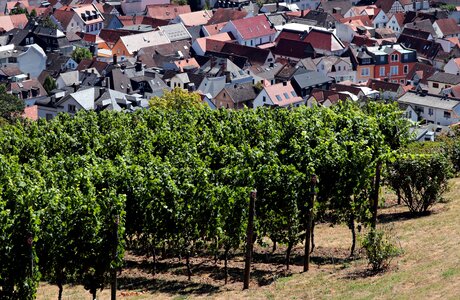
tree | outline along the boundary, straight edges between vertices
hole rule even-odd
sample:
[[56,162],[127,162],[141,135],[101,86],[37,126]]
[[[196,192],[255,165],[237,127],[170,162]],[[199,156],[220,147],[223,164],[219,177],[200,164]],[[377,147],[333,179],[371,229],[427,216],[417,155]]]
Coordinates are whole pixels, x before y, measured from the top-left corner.
[[42,26],[48,28],[57,29],[57,25],[53,22],[49,16],[45,16],[47,17],[42,18],[41,23]]
[[430,207],[441,200],[443,195],[448,189],[448,179],[450,178],[452,169],[449,161],[444,155],[440,154],[424,155],[426,154],[401,154],[394,163],[390,164],[390,168],[387,180],[392,189],[396,191],[412,213],[417,214],[426,213]]
[[73,52],[71,56],[77,63],[79,63],[84,59],[90,59],[93,57],[91,51],[90,53],[89,49],[81,47],[77,47]]
[[33,9],[30,14],[29,17],[29,18],[33,18],[37,17],[37,13],[35,9]]
[[205,106],[200,97],[197,93],[191,93],[187,91],[177,87],[170,91],[165,91],[164,95],[160,97],[157,96],[152,98],[149,102],[150,108],[157,108],[179,110],[197,108],[202,108]]
[[14,7],[10,12],[10,15],[14,15],[25,14],[27,15],[28,13],[26,9],[19,6]]
[[14,120],[19,117],[24,110],[25,106],[23,101],[17,97],[10,94],[6,93],[6,89],[5,85],[0,85],[0,117],[10,122]]
[[45,79],[43,86],[48,94],[57,87],[56,82],[51,76],[47,76]]

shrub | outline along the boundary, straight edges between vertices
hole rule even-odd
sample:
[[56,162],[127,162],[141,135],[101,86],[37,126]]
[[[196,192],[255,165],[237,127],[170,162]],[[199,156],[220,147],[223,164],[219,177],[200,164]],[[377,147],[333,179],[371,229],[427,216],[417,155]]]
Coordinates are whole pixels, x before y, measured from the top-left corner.
[[397,157],[395,162],[390,164],[388,174],[386,179],[391,188],[399,194],[402,200],[412,213],[418,214],[427,212],[431,206],[438,202],[442,199],[442,195],[448,190],[448,180],[451,176],[452,172],[452,167],[450,162],[445,155],[439,154],[434,154],[430,155],[424,154],[403,154]]
[[362,246],[365,251],[366,256],[370,265],[372,266],[372,270],[376,272],[387,268],[391,262],[392,258],[398,256],[402,251],[393,243],[389,240],[387,235],[384,231],[372,229],[364,238],[362,241]]

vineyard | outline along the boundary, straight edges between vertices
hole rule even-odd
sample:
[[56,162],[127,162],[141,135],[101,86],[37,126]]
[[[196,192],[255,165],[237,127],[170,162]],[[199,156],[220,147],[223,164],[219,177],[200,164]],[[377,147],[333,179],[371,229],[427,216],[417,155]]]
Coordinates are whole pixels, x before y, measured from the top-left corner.
[[[123,265],[125,249],[146,253],[153,261],[152,271],[154,275],[158,258],[177,257],[185,258],[189,277],[193,276],[189,263],[192,256],[209,255],[225,260],[225,280],[227,280],[227,258],[245,247],[251,191],[256,191],[253,241],[262,245],[269,239],[275,249],[277,244],[286,245],[285,264],[288,270],[292,248],[306,239],[305,231],[312,232],[306,220],[309,211],[314,211],[315,222],[348,225],[353,243],[350,255],[355,251],[356,227],[375,225],[381,168],[408,139],[408,125],[395,105],[372,104],[362,109],[350,103],[343,103],[330,109],[302,107],[290,110],[261,108],[256,110],[229,111],[194,108],[185,110],[151,109],[129,114],[109,112],[98,113],[80,113],[73,117],[63,114],[52,120],[8,125],[0,127],[0,299],[34,299],[39,281],[46,281],[59,286],[59,299],[64,285],[70,283],[80,284],[96,298],[97,292],[115,280],[117,272]],[[316,200],[313,208],[308,204],[312,194],[310,180],[314,173],[319,178],[315,188]]]

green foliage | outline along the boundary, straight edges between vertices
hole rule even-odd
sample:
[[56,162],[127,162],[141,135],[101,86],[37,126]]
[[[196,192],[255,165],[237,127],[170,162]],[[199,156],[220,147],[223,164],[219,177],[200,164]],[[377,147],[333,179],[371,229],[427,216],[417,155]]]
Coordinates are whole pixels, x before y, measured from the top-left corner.
[[77,47],[72,53],[71,57],[78,63],[79,63],[84,59],[90,59],[92,58],[92,54],[88,48],[81,47]]
[[47,17],[43,17],[40,22],[43,27],[51,28],[53,29],[57,29],[57,25],[53,22],[49,16],[45,16]]
[[389,239],[388,234],[381,230],[372,229],[361,241],[363,249],[365,250],[366,256],[370,266],[371,264],[373,272],[384,270],[390,265],[391,259],[401,254],[401,249],[399,248]]
[[33,18],[37,17],[37,13],[35,9],[32,9],[32,10],[29,16],[31,18]]
[[18,6],[14,8],[10,11],[10,15],[13,15],[26,14],[27,16],[28,12],[25,8],[24,8]]
[[[153,109],[138,111],[132,114],[109,112],[80,112],[73,116],[61,114],[52,120],[3,126],[0,130],[0,229],[8,235],[0,235],[0,260],[13,263],[0,265],[0,290],[23,295],[33,295],[39,276],[60,286],[70,283],[82,283],[93,295],[104,286],[109,272],[121,266],[126,243],[153,254],[164,248],[168,255],[189,255],[201,251],[229,252],[240,248],[244,242],[247,223],[249,192],[257,187],[255,231],[259,240],[267,236],[278,242],[291,245],[301,241],[304,230],[309,192],[309,177],[315,172],[319,177],[318,207],[314,207],[318,218],[329,213],[334,223],[347,222],[351,219],[366,223],[369,205],[367,194],[374,173],[376,162],[398,143],[387,137],[391,124],[384,118],[386,107],[376,108],[373,114],[367,114],[351,103],[342,103],[331,109],[299,107],[290,110],[278,109],[211,110],[202,104],[198,95],[176,89],[153,101]],[[22,244],[29,231],[34,238],[32,252]],[[31,255],[36,264],[27,271],[26,254]],[[12,277],[16,264],[25,267]]]
[[449,160],[442,154],[433,154],[429,155],[423,154],[400,154],[394,162],[390,164],[387,179],[388,183],[392,189],[398,192],[402,200],[412,213],[424,213],[428,211],[430,207],[441,200],[443,195],[448,189],[448,180],[451,176],[452,169]]
[[203,108],[204,104],[201,100],[200,96],[196,93],[191,93],[177,87],[172,90],[164,92],[163,96],[160,97],[156,96],[149,100],[149,104],[151,108],[168,109],[176,110],[181,109],[196,109]]
[[0,85],[0,118],[11,122],[18,118],[24,110],[25,106],[23,101],[17,97],[10,94],[6,93],[6,88],[4,85]]
[[56,82],[51,76],[47,76],[44,81],[44,82],[43,86],[48,94],[57,87]]
[[444,10],[446,10],[450,12],[455,11],[457,10],[456,6],[452,4],[444,4],[446,5],[442,5],[440,8]]

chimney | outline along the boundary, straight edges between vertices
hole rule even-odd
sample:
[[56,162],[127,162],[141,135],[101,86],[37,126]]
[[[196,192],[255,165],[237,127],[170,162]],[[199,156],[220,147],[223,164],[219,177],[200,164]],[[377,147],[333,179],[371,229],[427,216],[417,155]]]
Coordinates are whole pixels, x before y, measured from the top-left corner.
[[113,56],[113,64],[116,65],[117,63],[117,56],[115,53]]
[[72,84],[72,85],[74,92],[77,92],[78,90],[78,85],[75,83]]
[[287,81],[284,81],[283,84],[283,86],[287,86]]
[[225,79],[226,83],[230,83],[231,82],[231,78],[230,73],[229,71],[224,70]]
[[143,65],[141,60],[138,60],[135,65],[135,68],[136,72],[141,72],[143,69]]
[[128,86],[126,89],[126,94],[129,94],[131,92],[131,88]]
[[301,18],[305,17],[304,16],[304,10],[301,10]]
[[99,97],[97,98],[100,98],[106,91],[106,89],[104,88],[99,88]]

